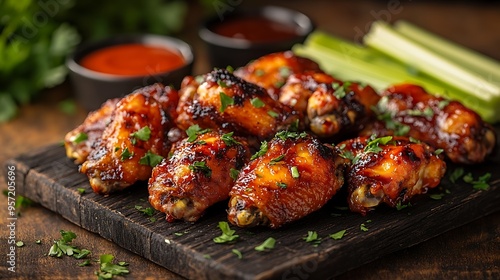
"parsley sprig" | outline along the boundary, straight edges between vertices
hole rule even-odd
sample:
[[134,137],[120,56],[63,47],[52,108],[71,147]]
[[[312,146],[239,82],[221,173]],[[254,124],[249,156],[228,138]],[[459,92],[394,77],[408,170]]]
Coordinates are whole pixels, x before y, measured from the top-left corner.
[[202,172],[206,177],[210,178],[212,173],[212,171],[206,164],[206,162],[202,161],[196,161],[192,163],[194,164],[189,165],[189,169],[195,172]]
[[258,246],[257,245],[254,249],[257,251],[264,251],[273,249],[275,246],[276,240],[272,237],[268,237],[263,243]]
[[234,145],[240,145],[241,143],[233,138],[233,136],[234,132],[231,132],[224,134],[221,136],[221,140],[223,140],[223,141],[226,145],[230,147]]
[[72,256],[76,259],[81,259],[87,257],[91,252],[86,249],[81,249],[75,246],[71,245],[71,242],[77,237],[75,233],[68,231],[60,230],[61,239],[54,241],[54,243],[51,247],[48,254],[50,256],[59,258],[63,256],[63,255]]
[[191,143],[195,141],[199,135],[201,135],[207,133],[211,131],[212,130],[208,128],[206,129],[201,129],[199,125],[197,124],[193,125],[192,125],[185,131],[188,137],[187,142],[189,142]]
[[258,151],[249,159],[252,160],[253,160],[264,155],[267,151],[268,149],[268,145],[267,141],[262,141],[261,144],[259,151]]
[[150,139],[151,133],[151,129],[147,126],[142,127],[142,128],[135,132],[130,134],[131,140],[131,142],[134,146],[137,142],[137,140],[146,141],[147,141]]
[[318,235],[316,231],[308,231],[308,235],[303,238],[305,241],[305,242],[312,243],[314,247],[316,247],[321,243],[321,239]]
[[113,255],[109,254],[104,254],[100,256],[99,261],[100,265],[100,269],[99,271],[95,271],[95,273],[98,277],[99,280],[104,279],[112,279],[114,275],[115,276],[128,274],[129,272],[128,267],[127,269],[128,263],[124,262],[119,262],[118,264],[114,264],[113,261],[115,257]]

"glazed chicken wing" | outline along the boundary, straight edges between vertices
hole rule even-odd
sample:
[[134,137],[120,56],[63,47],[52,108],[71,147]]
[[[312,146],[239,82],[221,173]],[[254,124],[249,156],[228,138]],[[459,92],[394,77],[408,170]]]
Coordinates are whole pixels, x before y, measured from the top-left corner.
[[296,73],[301,73],[305,71],[314,71],[319,72],[321,71],[319,65],[315,62],[309,59],[297,56],[291,51],[284,52],[274,53],[263,56],[251,62],[245,66],[236,70],[235,75],[247,81],[258,85],[264,88],[273,99],[277,100],[279,97],[279,90],[284,84],[289,75]]
[[165,213],[167,221],[171,222],[177,219],[181,219],[193,222],[199,219],[207,208],[217,202],[227,199],[237,173],[248,160],[251,154],[244,139],[236,137],[232,138],[232,133],[224,134],[217,132],[207,132],[207,130],[200,130],[204,132],[194,138],[187,138],[174,145],[171,152],[172,156],[155,167],[149,183],[149,201],[154,208]]
[[348,188],[348,202],[351,211],[360,213],[364,215],[382,203],[394,207],[399,203],[407,203],[413,196],[427,192],[427,188],[433,188],[438,185],[446,170],[446,164],[434,150],[433,148],[422,142],[413,142],[405,137],[386,136],[379,138],[360,137],[342,142],[337,146],[340,155],[347,159],[346,179]]
[[263,142],[260,151],[254,155],[255,159],[251,161],[242,169],[230,194],[231,198],[229,204],[228,218],[231,223],[241,227],[248,227],[263,225],[275,228],[299,219],[321,208],[340,188],[343,184],[342,165],[336,161],[336,156],[333,150],[305,133],[294,133],[283,131],[276,134],[276,137],[269,142]]
[[232,131],[240,135],[250,135],[262,139],[271,138],[277,131],[288,128],[298,122],[299,116],[290,108],[269,97],[263,88],[247,82],[222,69],[218,69],[206,74],[200,83],[191,77],[185,78],[180,93],[181,97],[177,110],[178,114],[177,123],[180,128],[185,129],[194,124],[198,124],[202,127]]
[[67,157],[72,158],[76,164],[81,164],[86,160],[93,146],[101,137],[104,130],[111,121],[112,114],[116,107],[116,105],[121,99],[117,98],[115,99],[111,99],[102,104],[100,109],[89,113],[83,123],[73,130],[67,133],[65,137],[64,142]]
[[[88,176],[90,180],[90,184],[95,192],[105,194],[125,188],[140,180],[148,180],[151,174],[152,167],[158,163],[167,153],[167,133],[170,126],[169,118],[164,110],[168,105],[169,100],[164,95],[171,92],[166,92],[164,87],[156,85],[144,88],[126,96],[118,102],[112,116],[111,122],[106,128],[101,137],[91,151],[86,161],[82,165],[80,171]],[[162,104],[159,100],[165,101]]]
[[372,106],[376,105],[380,98],[378,94],[368,85],[364,86],[358,83],[350,82],[337,82],[328,84],[323,83],[318,85],[308,100],[307,107],[307,114],[310,124],[311,131],[322,138],[327,138],[341,135],[343,136],[359,132],[371,119],[374,115],[371,109]]
[[443,149],[445,153],[451,161],[458,163],[471,164],[483,162],[488,154],[492,152],[496,142],[496,136],[492,127],[483,121],[478,114],[456,101],[450,101],[432,95],[426,92],[422,87],[408,84],[402,84],[391,87],[384,92],[382,98],[376,108],[380,121],[373,124],[365,129],[361,134],[370,135],[374,133],[380,135],[406,135],[421,140],[434,147]]

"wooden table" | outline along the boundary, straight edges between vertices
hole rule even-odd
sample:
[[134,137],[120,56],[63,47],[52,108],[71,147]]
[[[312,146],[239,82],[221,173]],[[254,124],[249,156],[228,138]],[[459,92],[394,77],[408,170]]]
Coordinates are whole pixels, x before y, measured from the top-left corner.
[[[300,10],[312,17],[319,28],[351,40],[358,39],[374,19],[381,18],[391,20],[406,19],[443,36],[500,60],[500,4],[486,4],[458,3],[444,1],[437,3],[414,1],[364,1],[332,3],[334,1],[272,1],[279,5],[286,6]],[[335,279],[445,279],[500,279],[500,213],[497,212],[420,244],[384,257],[337,277]],[[90,249],[94,257],[107,253],[115,255],[117,260],[130,263],[127,279],[181,279],[183,278],[96,235],[71,224],[58,215],[36,205],[23,209],[16,223],[16,239],[24,242],[24,246],[16,250],[16,273],[7,272],[6,260],[8,231],[6,226],[7,208],[7,198],[3,196],[0,211],[2,228],[0,232],[0,251],[3,257],[0,269],[0,278],[30,279],[35,278],[66,279],[70,278],[83,279],[95,278],[94,272],[99,267],[95,264],[89,267],[78,267],[75,259],[66,257],[59,259],[46,256],[53,240],[60,238],[59,229],[74,231],[78,236],[74,243],[80,247]],[[0,124],[0,163],[2,167],[0,189],[6,189],[4,162],[9,158],[49,144],[61,141],[66,133],[82,121],[87,113],[78,107],[74,114],[65,114],[59,109],[58,102],[72,97],[70,85],[66,84],[43,93],[39,99],[22,109],[17,118],[7,123]],[[205,51],[196,34],[198,19],[204,14],[193,6],[182,37],[194,46],[197,57],[194,72],[198,74],[209,70]],[[260,5],[263,1],[240,4],[245,6]],[[243,1],[227,1],[227,3],[235,3]],[[42,240],[38,245],[35,240]]]

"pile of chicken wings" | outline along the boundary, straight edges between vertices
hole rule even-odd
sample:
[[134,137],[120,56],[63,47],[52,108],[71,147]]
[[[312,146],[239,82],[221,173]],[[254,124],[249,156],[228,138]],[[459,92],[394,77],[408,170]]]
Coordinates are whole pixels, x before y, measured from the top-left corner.
[[266,55],[236,70],[218,69],[196,77],[186,76],[179,90],[159,84],[144,87],[120,99],[109,100],[99,109],[90,113],[82,124],[65,136],[66,155],[80,165],[79,170],[88,176],[92,188],[96,193],[107,194],[124,189],[139,181],[148,181],[149,201],[154,208],[165,213],[167,221],[183,220],[193,222],[201,218],[207,208],[220,201],[228,201],[228,221],[240,227],[265,226],[276,228],[301,218],[323,207],[341,188],[345,188],[350,210],[364,215],[382,203],[391,207],[409,202],[411,198],[439,185],[446,170],[446,160],[461,164],[482,163],[492,151],[496,142],[495,131],[473,111],[458,102],[431,95],[419,86],[407,84],[394,85],[379,93],[368,85],[359,82],[341,81],[323,72],[317,63],[288,51]]

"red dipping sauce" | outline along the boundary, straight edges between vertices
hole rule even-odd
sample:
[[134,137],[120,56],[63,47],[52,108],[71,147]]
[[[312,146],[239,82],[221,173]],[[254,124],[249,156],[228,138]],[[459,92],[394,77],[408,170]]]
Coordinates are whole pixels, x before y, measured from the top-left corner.
[[295,27],[293,26],[271,20],[266,18],[255,16],[245,16],[247,17],[232,18],[225,21],[212,27],[212,31],[222,36],[246,40],[257,43],[266,43],[284,41],[297,37],[298,33]]
[[135,43],[126,44],[107,47],[95,51],[85,56],[80,60],[79,64],[88,69],[98,72],[109,74],[125,76],[134,76],[154,74],[165,72],[178,68],[184,65],[185,61],[182,55],[176,51],[163,47],[154,46]]

